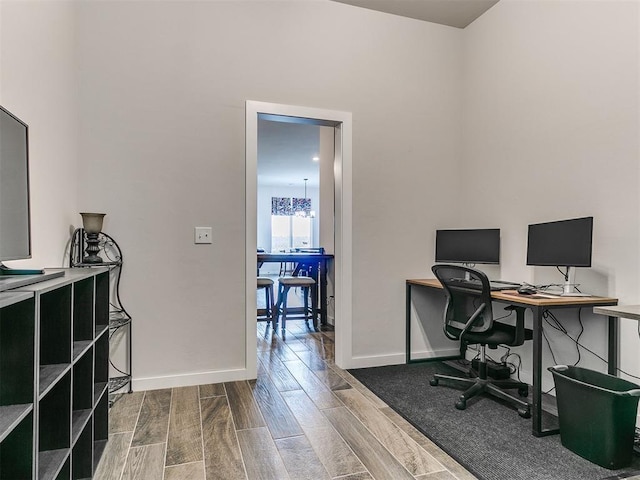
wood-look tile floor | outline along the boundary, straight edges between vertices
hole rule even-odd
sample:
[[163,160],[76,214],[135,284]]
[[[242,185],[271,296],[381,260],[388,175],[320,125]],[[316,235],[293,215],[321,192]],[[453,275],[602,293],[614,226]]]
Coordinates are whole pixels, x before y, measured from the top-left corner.
[[97,480],[211,480],[215,479],[318,480],[326,479],[355,480],[377,479],[464,480],[475,478],[380,400],[346,371],[334,365],[334,331],[310,332],[301,320],[288,320],[285,339],[261,321],[258,325],[258,380],[231,382],[133,393],[121,395],[110,410],[110,439],[95,476]]

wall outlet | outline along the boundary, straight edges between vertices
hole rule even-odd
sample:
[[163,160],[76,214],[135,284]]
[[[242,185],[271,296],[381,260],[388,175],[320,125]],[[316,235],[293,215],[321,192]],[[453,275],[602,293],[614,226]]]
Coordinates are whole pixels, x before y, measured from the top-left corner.
[[194,240],[195,244],[212,244],[212,227],[195,227],[195,233]]

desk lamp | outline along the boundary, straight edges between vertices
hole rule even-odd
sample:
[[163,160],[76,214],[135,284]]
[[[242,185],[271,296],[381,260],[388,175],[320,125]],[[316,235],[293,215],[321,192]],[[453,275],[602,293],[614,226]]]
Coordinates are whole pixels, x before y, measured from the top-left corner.
[[87,235],[87,246],[86,250],[87,255],[83,257],[82,262],[94,264],[103,262],[103,259],[96,254],[99,252],[99,241],[98,236],[102,229],[103,219],[106,214],[102,213],[80,213],[83,220],[83,227]]

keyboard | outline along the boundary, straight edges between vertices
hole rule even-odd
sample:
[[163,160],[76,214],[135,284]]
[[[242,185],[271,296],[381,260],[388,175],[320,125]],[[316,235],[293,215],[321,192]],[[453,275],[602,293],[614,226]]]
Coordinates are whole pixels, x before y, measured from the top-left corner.
[[[490,280],[490,291],[513,290],[518,288],[522,285],[519,283],[500,280]],[[481,281],[469,280],[457,279],[455,282],[456,285],[464,286],[464,287],[472,289],[481,290],[482,286]]]
[[509,290],[518,289],[522,285],[521,283],[499,280],[490,280],[490,284],[491,290]]

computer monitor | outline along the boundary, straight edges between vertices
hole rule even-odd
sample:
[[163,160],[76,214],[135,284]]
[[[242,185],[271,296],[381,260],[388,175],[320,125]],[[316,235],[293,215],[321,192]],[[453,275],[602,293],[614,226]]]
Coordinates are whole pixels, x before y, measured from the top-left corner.
[[495,228],[491,229],[458,229],[436,230],[436,237],[435,261],[439,263],[490,264],[499,264],[500,254],[500,229]]
[[575,289],[569,282],[570,267],[590,267],[592,258],[592,243],[593,217],[571,219],[528,225],[527,265],[536,266],[545,266],[566,267],[564,293],[568,294],[575,293]]

